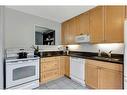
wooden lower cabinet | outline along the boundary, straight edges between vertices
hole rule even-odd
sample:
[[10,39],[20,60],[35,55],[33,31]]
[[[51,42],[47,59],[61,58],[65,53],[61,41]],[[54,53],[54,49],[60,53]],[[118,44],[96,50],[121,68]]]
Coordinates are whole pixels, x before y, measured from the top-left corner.
[[68,76],[69,76],[69,71],[70,73],[69,68],[70,68],[69,65],[69,57],[67,56],[60,56],[56,57],[49,57],[43,58],[41,59],[41,63],[40,67],[41,65],[40,70],[40,83],[45,83],[52,80],[56,79],[65,75]]
[[70,77],[70,57],[66,56],[65,57],[65,75],[68,77]]
[[87,60],[85,68],[87,69],[85,69],[86,85],[87,85],[92,88],[99,89],[122,89],[123,87],[123,69],[122,64],[118,64],[107,62],[98,61],[92,60]]
[[61,76],[66,75],[68,77],[70,77],[70,57],[66,56],[61,56],[60,59],[60,66],[61,64],[60,69],[60,74]]
[[55,70],[54,70],[43,72],[41,74],[42,80],[40,81],[44,83],[57,78],[59,77],[59,70],[57,69]]
[[60,76],[64,76],[65,74],[65,62],[66,64],[65,58],[67,57],[61,56],[60,59]]
[[85,71],[86,70],[85,72],[86,78],[85,80],[86,84],[93,88],[98,88],[98,70],[96,66],[92,65],[86,64],[85,68],[86,67]]
[[99,88],[104,89],[121,89],[122,87],[122,72],[118,71],[105,68],[101,68],[100,71],[99,87]]
[[60,57],[45,57],[47,58],[42,58],[41,61],[40,77],[40,81],[41,83],[45,83],[51,80],[53,80],[59,77],[60,75]]

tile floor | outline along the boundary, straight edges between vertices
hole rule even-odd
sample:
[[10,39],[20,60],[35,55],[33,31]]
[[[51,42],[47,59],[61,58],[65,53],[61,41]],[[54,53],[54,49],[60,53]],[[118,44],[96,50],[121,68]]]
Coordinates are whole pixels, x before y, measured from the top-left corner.
[[66,77],[61,77],[63,78],[60,78],[56,80],[51,81],[45,84],[41,84],[38,88],[35,89],[45,89],[43,90],[50,89],[89,89],[87,87],[83,86],[76,82]]

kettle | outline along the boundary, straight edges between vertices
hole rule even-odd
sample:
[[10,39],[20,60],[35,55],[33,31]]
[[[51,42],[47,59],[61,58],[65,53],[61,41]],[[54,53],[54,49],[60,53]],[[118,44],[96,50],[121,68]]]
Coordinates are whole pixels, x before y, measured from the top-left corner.
[[27,54],[29,53],[25,52],[24,53],[24,49],[20,49],[21,52],[17,53],[18,54],[18,58],[27,58]]

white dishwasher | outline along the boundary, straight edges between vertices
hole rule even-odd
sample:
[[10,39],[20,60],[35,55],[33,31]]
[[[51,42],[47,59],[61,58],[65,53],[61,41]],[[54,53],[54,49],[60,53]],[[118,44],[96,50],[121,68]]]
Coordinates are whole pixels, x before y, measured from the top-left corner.
[[80,83],[80,84],[85,86],[85,59],[84,58],[70,57],[70,75],[71,79],[79,83]]

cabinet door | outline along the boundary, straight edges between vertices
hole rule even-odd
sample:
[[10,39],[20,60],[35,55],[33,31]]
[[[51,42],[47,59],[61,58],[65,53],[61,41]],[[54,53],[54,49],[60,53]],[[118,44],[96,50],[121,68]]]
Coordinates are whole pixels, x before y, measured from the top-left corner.
[[69,77],[70,75],[70,57],[66,57],[65,60],[65,75]]
[[85,79],[86,85],[87,85],[93,88],[98,88],[98,70],[97,66],[91,65],[88,64],[90,63],[86,63],[85,68]]
[[100,74],[99,79],[100,77],[99,82],[99,88],[104,89],[122,89],[123,88],[122,85],[123,84],[122,81],[123,80],[122,76],[122,72],[120,71],[113,70],[104,68],[101,68]]
[[57,69],[55,70],[53,70],[41,73],[41,81],[42,83],[46,83],[47,82],[58,78],[59,76],[59,70]]
[[91,43],[97,43],[104,42],[104,7],[98,6],[100,7],[93,8],[95,9],[90,10],[90,39]]
[[69,22],[67,21],[63,23],[62,24],[61,28],[62,27],[61,39],[62,37],[61,41],[62,39],[62,44],[65,45],[67,45],[69,42],[70,39],[69,36],[70,38],[69,33]]
[[60,76],[63,76],[65,73],[65,69],[66,57],[62,56],[60,58]]
[[69,23],[69,44],[74,44],[75,42],[76,30],[76,18],[73,18],[68,21]]
[[125,13],[125,7],[123,6],[106,6],[105,9],[105,42],[110,43],[114,43],[115,42],[120,43],[118,42],[123,42],[124,25]]
[[76,26],[77,30],[76,28],[77,32],[77,35],[89,34],[89,12],[86,12],[76,17]]
[[42,66],[41,72],[43,72],[51,70],[58,69],[59,67],[59,60],[54,60],[50,61],[44,62],[41,64]]
[[44,83],[51,80],[58,78],[60,75],[60,57],[48,57],[44,58],[41,58],[41,63],[40,67],[41,65],[40,70],[40,82]]
[[126,10],[125,14],[126,13],[125,15],[127,19],[127,5],[125,10]]

